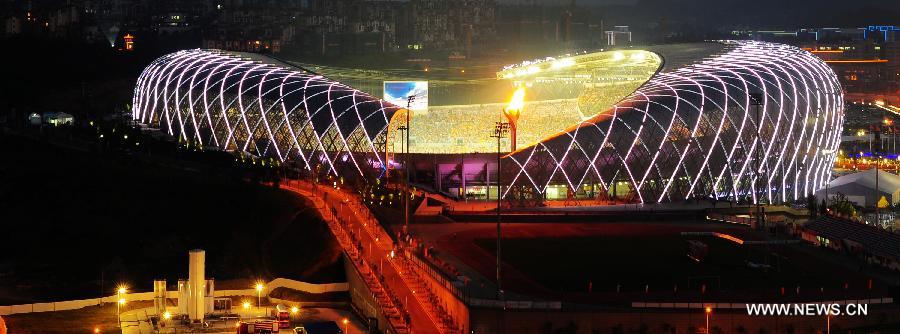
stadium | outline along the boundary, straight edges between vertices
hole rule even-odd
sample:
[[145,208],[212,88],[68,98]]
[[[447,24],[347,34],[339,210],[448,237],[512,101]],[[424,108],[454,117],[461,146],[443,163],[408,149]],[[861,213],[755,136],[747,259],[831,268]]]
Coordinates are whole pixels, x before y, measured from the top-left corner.
[[[397,178],[408,160],[414,184],[458,198],[496,199],[499,194],[512,203],[567,199],[616,200],[637,203],[675,202],[693,198],[778,203],[802,199],[824,185],[836,153],[843,120],[843,93],[835,75],[818,57],[792,46],[749,41],[721,41],[573,54],[528,61],[498,69],[495,77],[422,79],[414,73],[341,68],[289,62],[255,54],[209,50],[186,50],[163,56],[147,67],[138,79],[133,100],[133,119],[199,146],[294,162],[304,169],[351,179]],[[497,122],[511,122],[511,139],[493,137]],[[498,150],[502,157],[498,174]]]

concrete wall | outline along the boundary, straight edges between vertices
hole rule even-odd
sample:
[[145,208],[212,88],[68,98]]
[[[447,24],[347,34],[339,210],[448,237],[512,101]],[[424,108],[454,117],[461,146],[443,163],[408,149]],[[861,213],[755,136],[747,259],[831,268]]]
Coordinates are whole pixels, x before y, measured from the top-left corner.
[[[53,302],[0,306],[0,315],[5,315],[25,313],[59,311],[80,309],[85,307],[98,305],[102,303],[113,303],[117,302],[118,295],[112,295],[99,298]],[[294,290],[317,294],[323,293],[348,291],[349,283],[314,284],[281,278],[276,278],[266,284],[267,289],[267,293],[281,287]],[[242,296],[256,296],[256,290],[252,289],[244,289],[240,290],[216,290],[214,294],[217,297]],[[149,301],[153,300],[154,296],[153,292],[143,292],[139,293],[129,293],[126,297],[128,301]],[[167,291],[166,296],[171,299],[175,299],[179,296],[177,291]]]
[[462,333],[469,333],[469,307],[448,288],[449,282],[435,269],[429,266],[424,260],[413,254],[407,252],[406,255],[408,259],[414,263],[419,275],[425,282],[437,298],[439,302],[444,309],[454,320]]
[[[366,283],[353,265],[351,260],[344,255],[345,258],[343,262],[345,267],[349,288],[349,292],[351,299],[351,303],[362,318],[374,318],[378,321],[377,328],[379,333],[387,333],[389,323],[382,313],[373,294],[369,289]],[[367,321],[367,319],[362,320]]]

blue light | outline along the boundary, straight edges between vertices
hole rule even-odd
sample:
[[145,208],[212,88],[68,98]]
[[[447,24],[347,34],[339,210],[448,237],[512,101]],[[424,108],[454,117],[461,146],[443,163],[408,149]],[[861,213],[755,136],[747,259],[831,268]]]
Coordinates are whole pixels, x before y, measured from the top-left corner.
[[879,31],[883,33],[884,37],[884,41],[887,42],[888,38],[888,32],[893,31],[900,31],[900,27],[891,25],[873,25],[867,27],[864,31],[864,39],[868,38],[867,32],[871,31],[873,32],[877,32]]

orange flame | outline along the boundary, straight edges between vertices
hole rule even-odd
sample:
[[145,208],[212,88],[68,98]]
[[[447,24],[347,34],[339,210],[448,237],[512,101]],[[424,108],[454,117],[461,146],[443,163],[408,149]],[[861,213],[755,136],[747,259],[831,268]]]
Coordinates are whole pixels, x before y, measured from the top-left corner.
[[514,93],[508,105],[504,110],[504,114],[509,118],[511,122],[515,122],[524,106],[525,90],[523,86],[519,86]]

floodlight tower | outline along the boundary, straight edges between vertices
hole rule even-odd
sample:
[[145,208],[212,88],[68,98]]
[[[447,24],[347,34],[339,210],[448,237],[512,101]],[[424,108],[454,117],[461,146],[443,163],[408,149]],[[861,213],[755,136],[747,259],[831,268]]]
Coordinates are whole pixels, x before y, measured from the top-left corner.
[[409,203],[411,195],[410,190],[410,177],[409,179],[410,169],[409,146],[410,108],[412,103],[415,99],[415,95],[411,95],[407,97],[406,119],[405,128],[405,150],[404,154],[405,176],[405,190],[404,192],[406,195],[404,199],[404,222],[403,233],[407,235],[409,226]]
[[497,199],[497,207],[496,209],[497,217],[496,267],[497,295],[498,299],[502,299],[501,276],[501,239],[502,235],[501,228],[501,216],[502,194],[501,171],[501,139],[507,137],[510,129],[510,123],[502,122],[496,122],[493,134],[490,136],[497,139],[497,177],[496,177],[498,186]]

